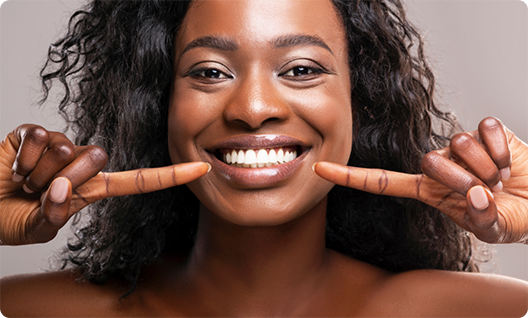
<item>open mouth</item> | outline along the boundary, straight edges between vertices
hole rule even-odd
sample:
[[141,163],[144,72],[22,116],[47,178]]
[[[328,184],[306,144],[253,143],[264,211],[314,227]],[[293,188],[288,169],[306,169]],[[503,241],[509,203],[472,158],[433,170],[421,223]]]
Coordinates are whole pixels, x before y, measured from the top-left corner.
[[271,148],[249,149],[223,148],[216,150],[215,154],[216,158],[228,165],[241,168],[260,168],[273,166],[287,163],[297,158],[304,150],[299,146],[283,146],[281,147]]

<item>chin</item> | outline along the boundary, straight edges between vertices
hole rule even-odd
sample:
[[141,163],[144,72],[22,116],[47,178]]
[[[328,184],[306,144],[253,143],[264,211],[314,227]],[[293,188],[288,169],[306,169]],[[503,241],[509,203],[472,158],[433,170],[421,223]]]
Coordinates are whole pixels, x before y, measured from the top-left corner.
[[234,191],[233,196],[208,196],[191,186],[191,189],[201,202],[200,213],[211,213],[223,220],[239,226],[254,227],[266,227],[277,226],[291,222],[301,217],[315,208],[322,208],[324,213],[326,206],[326,196],[334,185],[322,180],[317,180],[318,185],[306,186],[299,191],[279,189],[269,189],[245,191]]

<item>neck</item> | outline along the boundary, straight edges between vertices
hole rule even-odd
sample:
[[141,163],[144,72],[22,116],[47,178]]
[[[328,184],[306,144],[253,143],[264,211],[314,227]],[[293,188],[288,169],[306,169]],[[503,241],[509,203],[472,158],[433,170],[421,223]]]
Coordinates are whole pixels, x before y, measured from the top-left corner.
[[[221,219],[203,207],[201,209],[196,243],[188,262],[187,273],[189,279],[197,288],[209,290],[209,295],[231,298],[230,294],[240,303],[244,302],[269,306],[270,302],[275,306],[283,302],[287,306],[291,306],[292,299],[288,299],[288,294],[299,300],[299,291],[313,291],[321,277],[322,269],[328,260],[325,245],[326,205],[328,200],[324,199],[301,217],[280,226],[260,227],[246,227],[233,224]],[[234,303],[223,299],[227,305]]]

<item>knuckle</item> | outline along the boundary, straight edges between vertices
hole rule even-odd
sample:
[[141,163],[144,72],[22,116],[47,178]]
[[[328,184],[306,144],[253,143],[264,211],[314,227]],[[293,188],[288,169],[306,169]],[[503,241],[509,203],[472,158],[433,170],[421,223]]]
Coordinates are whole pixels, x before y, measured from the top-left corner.
[[32,143],[39,145],[43,145],[48,143],[49,139],[49,133],[47,130],[42,127],[38,126],[35,126],[28,129],[25,134],[24,139]]
[[460,150],[466,148],[471,145],[474,141],[475,140],[473,137],[466,133],[458,133],[452,137],[451,142],[450,144],[452,149],[455,151]]
[[107,154],[101,147],[92,145],[87,147],[85,151],[91,164],[99,170],[105,167],[107,162],[108,162],[108,156]]
[[422,171],[427,174],[436,164],[440,159],[441,155],[437,152],[433,151],[428,153],[423,157],[421,164]]
[[483,131],[484,132],[497,129],[498,128],[502,129],[503,128],[502,123],[501,121],[494,117],[488,117],[484,119],[479,123],[479,131]]
[[72,162],[75,158],[75,152],[72,145],[69,144],[65,142],[61,142],[55,144],[51,146],[49,151],[53,151],[52,152],[59,161],[61,163],[66,164]]

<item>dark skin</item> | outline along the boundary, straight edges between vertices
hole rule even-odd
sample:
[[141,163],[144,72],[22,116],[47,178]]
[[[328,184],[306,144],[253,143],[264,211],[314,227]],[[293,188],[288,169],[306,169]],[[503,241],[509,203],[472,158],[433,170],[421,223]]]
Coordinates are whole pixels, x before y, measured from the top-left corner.
[[[174,166],[165,168],[169,173],[156,170],[99,174],[107,159],[99,147],[76,147],[61,134],[28,125],[17,128],[1,145],[0,186],[0,231],[2,243],[14,245],[42,242],[52,239],[58,230],[79,208],[104,197],[153,191],[186,182],[202,203],[196,244],[189,255],[165,255],[144,270],[134,293],[123,299],[119,298],[129,290],[114,280],[102,285],[75,282],[78,272],[66,271],[3,278],[1,288],[2,312],[9,316],[496,316],[522,316],[528,307],[528,283],[501,276],[424,270],[393,274],[324,248],[326,195],[335,183],[379,194],[415,198],[438,208],[460,225],[487,242],[526,242],[528,231],[528,147],[495,119],[484,119],[477,132],[456,136],[448,148],[429,154],[423,161],[424,175],[408,175],[385,171],[345,167],[352,142],[352,107],[343,28],[329,1],[250,2],[211,1],[193,3],[177,36],[175,51],[175,76],[169,115],[169,150]],[[297,142],[298,158],[282,165],[259,168],[231,168],[216,157],[217,149],[288,148]]]

